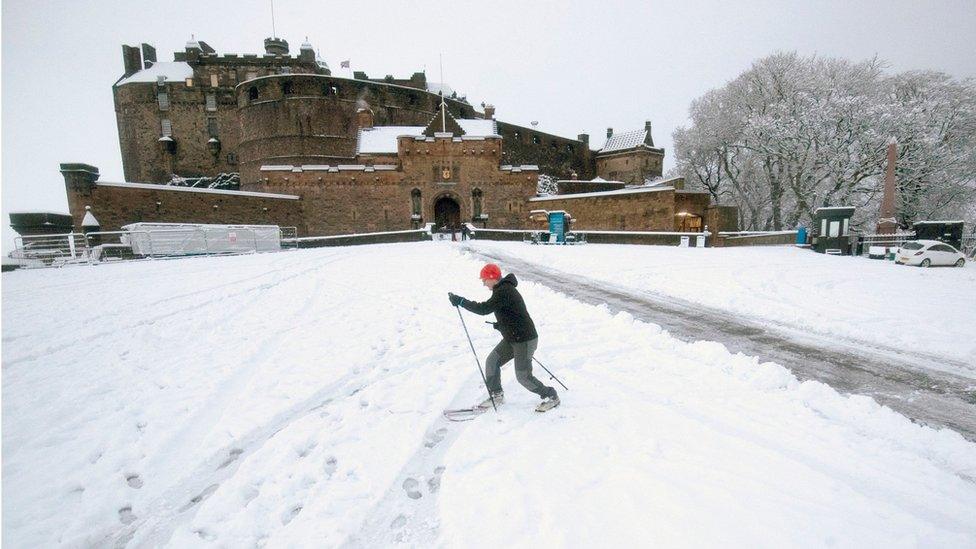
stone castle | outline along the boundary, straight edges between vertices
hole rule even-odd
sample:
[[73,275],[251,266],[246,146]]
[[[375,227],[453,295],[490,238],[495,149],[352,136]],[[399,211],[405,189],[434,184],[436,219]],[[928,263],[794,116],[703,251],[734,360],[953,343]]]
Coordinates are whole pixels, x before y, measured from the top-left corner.
[[[654,146],[650,121],[638,130],[615,134],[611,128],[595,148],[586,133],[572,139],[497,120],[494,106],[482,104],[480,111],[446,85],[429,82],[423,72],[405,78],[371,78],[358,71],[350,78],[335,76],[306,40],[293,57],[285,39],[268,38],[263,55],[219,54],[204,41],[192,40],[169,61],[157,61],[153,46],[123,47],[124,75],[112,86],[126,183],[99,182],[97,168],[83,164],[62,164],[72,218],[79,227],[88,206],[106,231],[137,221],[277,224],[297,227],[301,235],[325,235],[411,229],[430,222],[439,227],[458,227],[462,222],[492,228],[528,228],[531,209],[564,209],[572,214],[578,228],[614,230],[690,230],[734,228],[734,211],[710,204],[708,194],[683,191],[681,179],[648,184],[661,178],[664,150]],[[556,178],[559,195],[536,196],[540,173]]]

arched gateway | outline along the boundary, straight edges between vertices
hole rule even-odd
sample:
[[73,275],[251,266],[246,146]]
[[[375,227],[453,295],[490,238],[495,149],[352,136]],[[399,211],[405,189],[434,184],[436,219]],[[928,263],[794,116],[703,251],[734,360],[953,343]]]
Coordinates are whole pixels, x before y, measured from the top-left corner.
[[460,207],[457,201],[453,197],[444,195],[436,199],[434,206],[434,217],[435,229],[440,230],[445,228],[453,230],[459,230],[461,224]]

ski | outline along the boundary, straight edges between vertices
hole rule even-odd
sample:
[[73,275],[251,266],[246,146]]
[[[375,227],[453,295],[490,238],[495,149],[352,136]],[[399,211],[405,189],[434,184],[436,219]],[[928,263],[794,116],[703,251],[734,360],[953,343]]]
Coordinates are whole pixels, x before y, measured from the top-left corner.
[[477,407],[472,407],[470,408],[452,409],[444,410],[443,414],[445,418],[451,421],[469,421],[474,419],[488,410]]

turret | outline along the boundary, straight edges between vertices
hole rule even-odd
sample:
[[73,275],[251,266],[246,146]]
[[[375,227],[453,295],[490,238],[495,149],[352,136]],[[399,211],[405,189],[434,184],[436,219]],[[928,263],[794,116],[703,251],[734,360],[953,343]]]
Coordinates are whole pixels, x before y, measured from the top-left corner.
[[86,195],[90,193],[92,188],[100,175],[98,168],[91,165],[80,163],[61,163],[60,170],[64,178],[66,187],[70,190],[79,192]]
[[288,55],[289,51],[288,42],[282,38],[273,37],[264,39],[264,43],[266,54],[271,55]]
[[299,54],[298,58],[301,62],[312,63],[316,63],[316,58],[313,46],[308,40],[307,36],[305,42],[301,45]]
[[126,45],[122,46],[123,51],[124,73],[125,78],[143,69],[142,62],[139,48]]

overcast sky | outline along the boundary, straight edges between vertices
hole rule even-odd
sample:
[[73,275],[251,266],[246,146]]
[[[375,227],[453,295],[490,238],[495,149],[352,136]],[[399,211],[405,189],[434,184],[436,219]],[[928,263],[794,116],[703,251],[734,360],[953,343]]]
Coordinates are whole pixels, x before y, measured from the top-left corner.
[[[755,60],[779,50],[860,60],[877,55],[889,62],[889,70],[934,69],[959,77],[976,77],[976,0],[834,0],[579,2],[399,2],[275,0],[276,33],[289,41],[293,55],[306,36],[338,76],[340,60],[351,59],[352,67],[374,77],[407,75],[426,68],[429,80],[438,80],[438,55],[443,54],[444,80],[474,103],[493,102],[497,119],[522,124],[538,121],[540,129],[571,137],[586,132],[598,143],[609,126],[619,130],[636,129],[651,119],[655,144],[666,148],[665,171],[673,165],[670,133],[685,122],[691,100],[733,79]],[[68,211],[59,162],[85,162],[99,167],[103,180],[123,180],[111,86],[122,74],[121,44],[154,44],[160,61],[172,61],[172,52],[182,50],[191,33],[223,53],[259,53],[272,30],[270,0],[204,1],[87,1],[2,0],[2,253],[11,251],[14,237],[7,214],[12,211]]]

